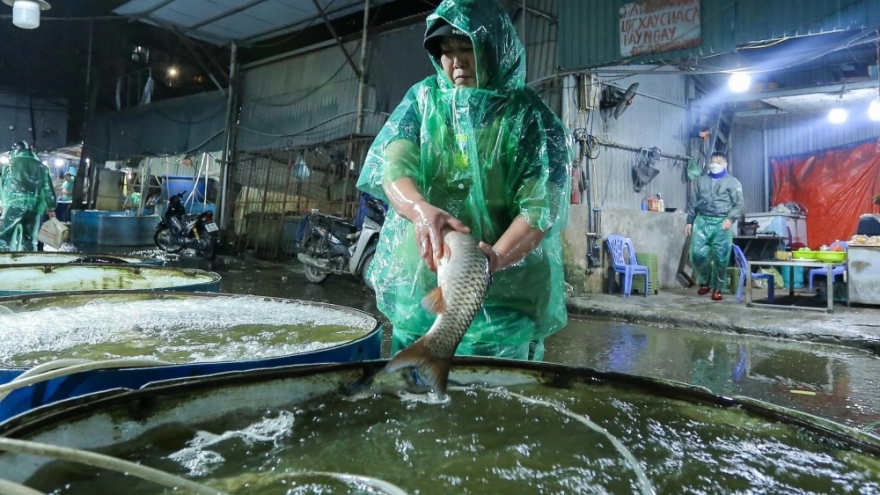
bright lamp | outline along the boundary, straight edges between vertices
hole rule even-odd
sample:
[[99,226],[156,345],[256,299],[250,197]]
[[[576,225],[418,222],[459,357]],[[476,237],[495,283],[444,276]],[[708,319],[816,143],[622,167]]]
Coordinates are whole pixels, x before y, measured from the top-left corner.
[[734,92],[740,93],[748,90],[751,84],[751,79],[748,73],[742,72],[736,72],[731,75],[728,83],[729,89]]
[[24,29],[34,29],[40,26],[40,11],[50,9],[51,5],[46,0],[2,0],[4,3],[13,7],[13,24],[18,27]]

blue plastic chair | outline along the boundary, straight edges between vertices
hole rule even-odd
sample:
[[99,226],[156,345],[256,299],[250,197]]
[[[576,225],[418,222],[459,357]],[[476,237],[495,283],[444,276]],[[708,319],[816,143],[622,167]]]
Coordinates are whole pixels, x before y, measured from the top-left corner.
[[[810,270],[809,277],[809,289],[811,293],[813,290],[814,276],[825,276],[827,279],[827,268],[816,268]],[[832,268],[832,285],[834,277],[845,274],[847,268],[845,264]],[[849,247],[845,241],[836,241],[831,245],[838,244],[845,250]]]
[[[626,298],[631,296],[633,276],[637,274],[643,274],[645,278],[645,283],[644,294],[646,298],[648,294],[649,278],[649,270],[647,266],[637,264],[636,261],[635,251],[631,239],[620,235],[609,235],[606,240],[611,256],[612,267],[615,273],[615,279],[617,274],[623,274],[623,293]],[[609,293],[611,292],[610,285],[613,279],[609,279]]]
[[740,271],[737,293],[737,302],[741,302],[745,282],[748,276],[753,280],[766,279],[768,284],[768,302],[772,304],[775,300],[775,278],[773,275],[760,273],[749,273],[746,258],[740,247],[734,244],[733,248],[736,266]]

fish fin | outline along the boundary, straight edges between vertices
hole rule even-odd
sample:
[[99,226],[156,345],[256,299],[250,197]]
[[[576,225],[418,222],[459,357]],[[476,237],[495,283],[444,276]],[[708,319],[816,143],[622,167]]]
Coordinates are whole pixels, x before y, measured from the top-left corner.
[[443,298],[442,288],[438,287],[437,288],[428,293],[422,300],[421,305],[427,311],[434,314],[439,314],[445,311],[445,302]]
[[424,337],[408,347],[398,352],[386,366],[386,371],[391,372],[408,367],[415,367],[421,379],[431,388],[441,393],[445,393],[452,359],[438,357],[431,354],[424,342]]

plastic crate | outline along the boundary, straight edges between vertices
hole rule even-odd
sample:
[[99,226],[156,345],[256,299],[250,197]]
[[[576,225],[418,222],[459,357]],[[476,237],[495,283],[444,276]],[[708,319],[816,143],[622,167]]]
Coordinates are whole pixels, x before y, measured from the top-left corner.
[[[658,256],[654,253],[636,253],[636,262],[640,265],[644,265],[648,267],[650,277],[648,282],[649,294],[657,294],[659,290]],[[644,275],[633,275],[633,281],[632,288],[633,292],[643,293],[644,289]]]

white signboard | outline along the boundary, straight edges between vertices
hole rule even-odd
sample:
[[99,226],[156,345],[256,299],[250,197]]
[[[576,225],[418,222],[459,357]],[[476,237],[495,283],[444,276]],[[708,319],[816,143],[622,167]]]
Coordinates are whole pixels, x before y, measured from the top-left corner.
[[698,47],[700,43],[700,0],[650,0],[648,1],[625,4],[619,9],[620,25],[620,43],[621,55],[625,57],[651,53]]

